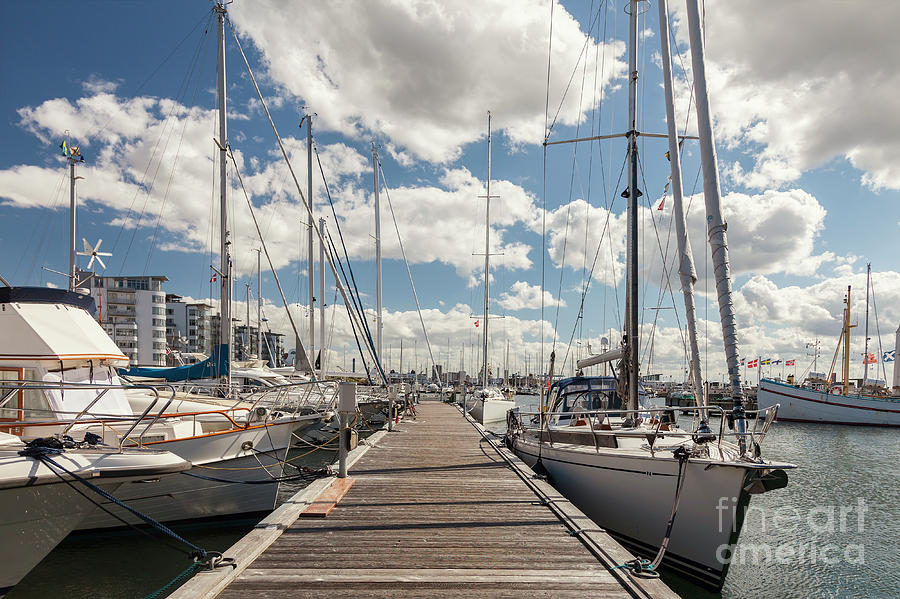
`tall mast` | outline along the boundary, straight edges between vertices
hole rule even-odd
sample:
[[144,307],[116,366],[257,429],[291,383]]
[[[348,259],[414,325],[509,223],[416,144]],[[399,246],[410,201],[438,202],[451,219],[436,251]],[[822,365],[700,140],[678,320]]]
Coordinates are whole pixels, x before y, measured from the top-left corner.
[[729,381],[732,387],[733,413],[739,446],[743,454],[746,444],[742,435],[745,431],[745,423],[738,350],[736,334],[736,323],[727,246],[726,225],[721,213],[721,202],[715,143],[705,73],[705,57],[704,38],[698,0],[686,0],[690,38],[691,56],[703,177],[708,236],[711,249]]
[[680,256],[678,270],[684,299],[690,350],[691,380],[698,406],[705,405],[702,382],[700,358],[698,344],[694,295],[694,285],[697,279],[690,242],[687,232],[683,204],[680,154],[676,128],[668,21],[667,0],[659,0],[658,6],[659,16],[659,35],[660,39],[666,107],[666,115],[673,202],[673,213]]
[[629,162],[627,194],[627,249],[625,347],[627,370],[627,409],[634,410],[638,409],[639,354],[638,329],[638,248],[637,205],[638,197],[642,195],[637,186],[638,176],[638,160],[636,119],[637,83],[637,30],[638,0],[630,0],[629,43],[628,130],[626,134],[629,140],[628,153]]
[[226,385],[230,389],[231,381],[230,364],[233,353],[232,342],[232,291],[230,247],[227,206],[227,150],[228,144],[226,110],[225,35],[226,10],[223,3],[217,3],[215,9],[217,16],[218,60],[218,74],[219,134],[218,145],[219,149],[220,221],[220,273],[221,277],[220,336],[220,343],[226,345],[228,367],[225,376]]
[[376,347],[377,355],[376,359],[381,363],[382,357],[382,334],[383,330],[382,311],[382,265],[381,230],[379,184],[379,162],[377,148],[373,142],[372,146],[373,158],[374,192],[375,226],[375,263],[376,279],[375,283],[376,287]]
[[847,296],[846,296],[844,317],[843,338],[843,395],[849,395],[849,378],[850,356],[850,324],[851,286],[848,285]]
[[862,393],[862,389],[866,384],[869,360],[868,359],[869,325],[869,294],[871,275],[871,264],[867,262],[867,277],[866,300],[865,332],[864,353],[864,374],[862,383],[860,387],[860,393]]
[[484,290],[483,333],[483,349],[482,387],[488,386],[488,337],[489,315],[489,300],[490,268],[489,264],[490,250],[489,242],[490,226],[490,205],[491,195],[490,191],[491,177],[491,153],[492,149],[491,126],[491,114],[488,110],[488,157],[486,191],[485,245]]
[[[258,257],[257,272],[257,340],[257,358],[262,359],[262,338],[261,311],[262,307],[261,284],[261,248],[257,248]],[[274,356],[269,356],[273,361],[273,365],[276,365],[274,361]]]
[[[320,263],[319,280],[319,284],[320,344],[320,371],[319,378],[323,380],[326,378],[325,333],[325,299],[326,295],[325,288],[325,245],[320,241],[319,248],[319,259]],[[325,218],[319,218],[319,227],[321,239],[325,238]]]
[[[315,300],[314,267],[314,257],[313,240],[315,224],[311,215],[308,230],[308,276],[309,298],[309,339],[311,376],[315,379],[315,321],[314,304]],[[307,141],[308,167],[307,171],[308,177],[307,196],[311,209],[313,205],[312,184],[312,114],[307,114]]]
[[249,282],[245,283],[246,289],[246,337],[245,335],[246,343],[246,350],[247,358],[248,360],[251,349],[250,326],[250,288],[251,286]]

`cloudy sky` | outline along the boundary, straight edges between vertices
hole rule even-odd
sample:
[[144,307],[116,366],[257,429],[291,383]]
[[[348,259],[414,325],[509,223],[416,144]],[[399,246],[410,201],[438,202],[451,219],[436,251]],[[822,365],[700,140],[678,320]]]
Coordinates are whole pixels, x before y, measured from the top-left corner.
[[[374,307],[372,143],[379,148],[387,188],[383,198],[385,364],[398,369],[402,339],[405,370],[429,361],[396,230],[408,258],[436,362],[477,371],[480,328],[474,326],[483,295],[484,207],[487,166],[487,112],[492,112],[493,150],[490,233],[492,314],[490,360],[501,369],[508,341],[511,371],[536,370],[554,346],[569,373],[573,357],[598,349],[603,335],[619,341],[624,305],[623,139],[541,148],[548,122],[552,141],[624,131],[627,16],[620,1],[373,0],[318,3],[238,0],[228,6],[230,18],[305,191],[307,130],[298,128],[303,113],[313,112],[314,143],[364,302]],[[801,1],[706,0],[707,65],[737,305],[741,356],[796,359],[800,375],[812,361],[805,344],[821,339],[820,371],[830,363],[839,331],[843,294],[852,285],[855,371],[861,371],[867,261],[872,263],[875,301],[870,319],[871,352],[891,351],[900,317],[900,109],[893,28],[900,20],[900,4],[873,1]],[[0,275],[14,284],[65,285],[63,278],[44,269],[67,270],[68,188],[60,141],[80,146],[86,159],[79,171],[78,235],[110,252],[107,275],[167,275],[166,291],[197,299],[212,297],[209,265],[219,263],[215,158],[215,29],[210,2],[1,3],[0,9],[0,104],[4,142],[0,148]],[[289,302],[302,318],[306,302],[304,211],[229,29],[228,40],[229,141]],[[677,277],[668,278],[675,252],[664,141],[642,138],[641,279],[642,369],[682,378],[684,313]],[[707,378],[721,380],[725,364],[707,247],[696,141],[683,149],[689,232],[696,262],[700,343]],[[640,17],[639,129],[664,133],[656,3]],[[230,189],[238,299],[255,275],[257,241],[243,193],[232,174]],[[679,129],[695,130],[684,5],[671,2]],[[355,356],[347,320],[328,282],[329,338],[338,366]],[[274,329],[289,331],[271,272],[263,272],[265,311]],[[317,163],[313,168],[315,211],[336,235],[336,225]]]

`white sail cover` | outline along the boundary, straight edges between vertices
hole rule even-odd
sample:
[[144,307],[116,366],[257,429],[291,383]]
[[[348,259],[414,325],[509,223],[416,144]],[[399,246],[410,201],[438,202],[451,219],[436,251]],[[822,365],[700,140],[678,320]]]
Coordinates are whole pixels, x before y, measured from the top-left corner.
[[0,366],[10,366],[24,368],[42,366],[48,369],[58,369],[61,361],[66,368],[92,362],[96,365],[127,366],[128,360],[97,322],[83,308],[61,303],[20,303],[12,302],[0,304]]

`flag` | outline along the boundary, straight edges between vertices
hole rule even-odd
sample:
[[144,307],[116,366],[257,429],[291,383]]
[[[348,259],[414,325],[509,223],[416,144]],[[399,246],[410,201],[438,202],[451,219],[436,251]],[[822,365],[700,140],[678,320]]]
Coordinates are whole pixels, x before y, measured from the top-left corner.
[[782,361],[781,359],[777,359],[776,361],[775,359],[773,363],[777,365],[782,363]]
[[662,211],[664,206],[665,201],[665,197],[663,197],[659,204],[657,208],[658,211]]
[[743,357],[740,361],[740,364],[742,367],[745,366],[745,360]]
[[772,360],[770,359],[764,359],[761,361],[761,365],[770,365],[772,362]]
[[479,327],[479,322],[477,319],[474,324],[474,325],[476,328]]
[[755,359],[750,361],[747,364],[747,368],[757,368],[759,359]]
[[885,362],[894,362],[895,360],[895,351],[897,350],[891,350],[883,353],[882,361]]
[[210,280],[210,283],[216,282],[217,280],[217,273],[214,272]]
[[872,364],[877,363],[877,360],[874,354],[875,353],[868,353],[864,355],[864,357],[863,364]]
[[786,360],[785,363],[786,366],[794,366],[795,364],[795,360],[791,359],[793,360]]
[[63,140],[59,147],[62,151],[62,155],[64,156],[68,156],[69,150],[68,151],[67,141]]

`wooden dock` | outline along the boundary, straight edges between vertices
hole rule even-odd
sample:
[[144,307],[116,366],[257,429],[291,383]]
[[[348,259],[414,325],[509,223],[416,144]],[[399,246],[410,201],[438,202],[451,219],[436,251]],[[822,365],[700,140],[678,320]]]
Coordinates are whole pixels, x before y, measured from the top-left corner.
[[320,479],[275,512],[224,554],[237,559],[239,567],[198,574],[173,594],[171,598],[322,597],[549,597],[597,599],[610,597],[675,598],[676,594],[660,581],[634,578],[623,569],[609,569],[633,557],[545,482],[535,479],[529,469],[505,448],[498,445],[449,404],[426,402],[419,404],[417,420],[405,420],[391,432],[382,431],[369,438],[369,445],[353,451],[350,475],[356,482],[326,518],[297,517],[336,479]]

